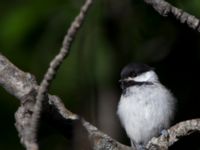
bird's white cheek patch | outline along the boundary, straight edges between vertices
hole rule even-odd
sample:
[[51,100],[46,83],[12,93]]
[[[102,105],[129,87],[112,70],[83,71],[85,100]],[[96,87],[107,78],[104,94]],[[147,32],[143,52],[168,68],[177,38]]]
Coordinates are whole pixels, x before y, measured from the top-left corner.
[[140,75],[134,78],[134,81],[141,82],[153,81],[157,79],[157,78],[156,74],[152,71],[148,71],[148,72],[143,73]]

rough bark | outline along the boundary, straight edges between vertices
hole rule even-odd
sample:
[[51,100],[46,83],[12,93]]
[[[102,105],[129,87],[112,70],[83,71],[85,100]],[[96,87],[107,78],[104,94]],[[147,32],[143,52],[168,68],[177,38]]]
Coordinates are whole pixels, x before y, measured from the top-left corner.
[[[31,123],[30,117],[32,114],[32,110],[34,107],[38,86],[34,77],[34,76],[29,73],[25,73],[12,64],[9,60],[2,55],[0,55],[0,85],[6,89],[9,93],[19,99],[21,103],[21,105],[15,115],[16,121],[16,128],[18,129],[20,138],[23,143],[28,140],[24,138],[26,134],[30,134],[29,127]],[[62,132],[68,130],[65,124],[70,121],[72,122],[76,122],[80,123],[83,128],[87,131],[87,136],[90,142],[91,148],[95,150],[103,150],[101,149],[108,150],[131,150],[130,147],[124,145],[118,142],[99,130],[88,122],[66,109],[64,105],[59,97],[47,94],[43,110],[43,114],[48,114],[48,118],[40,121],[46,121],[54,126],[59,132],[65,136],[66,132]],[[170,146],[176,142],[181,139],[182,136],[186,136],[196,131],[200,131],[200,119],[195,119],[186,121],[177,124],[168,129],[169,136],[167,138],[161,135],[160,137],[152,139],[147,146],[148,149],[166,149]],[[136,148],[131,149],[133,150]]]
[[[30,133],[31,119],[36,98],[38,86],[34,77],[34,76],[29,73],[25,73],[11,63],[7,58],[0,54],[0,85],[6,89],[10,94],[16,97],[21,101],[21,105],[15,114],[16,121],[15,125],[19,133],[20,138],[22,143],[24,143],[30,146],[29,148],[36,148],[29,143],[25,143],[30,139],[26,139]],[[39,121],[46,121],[54,126],[59,132],[65,136],[66,132],[61,132],[67,130],[65,124],[70,121],[72,122],[76,122],[80,123],[83,128],[87,131],[87,135],[90,142],[91,148],[95,150],[131,150],[131,148],[122,144],[118,142],[99,130],[88,122],[82,118],[66,109],[64,105],[59,97],[48,94],[45,98],[45,102],[43,110],[43,114],[48,114],[48,119],[44,118],[44,120]]]
[[[78,123],[81,127],[85,129],[88,140],[92,149],[97,150],[133,150],[136,148],[131,148],[120,143],[110,137],[104,133],[100,131],[95,127],[76,114],[69,111],[64,105],[62,101],[59,97],[48,94],[48,88],[55,75],[57,70],[66,56],[68,55],[70,46],[74,38],[84,19],[86,13],[88,9],[91,4],[92,0],[86,0],[86,2],[81,9],[80,13],[72,24],[67,33],[64,39],[62,47],[60,52],[50,64],[50,66],[45,76],[43,81],[39,87],[34,76],[29,73],[26,73],[22,71],[10,62],[7,58],[0,54],[0,85],[6,89],[10,94],[14,96],[20,100],[21,105],[15,114],[16,124],[15,124],[20,136],[21,142],[29,150],[38,150],[37,139],[37,124],[44,121],[56,128],[59,132],[65,136],[68,136],[68,126],[66,126],[66,122],[71,122],[72,126]],[[178,123],[169,129],[168,130],[169,135],[167,137],[162,135],[157,138],[152,138],[148,144],[146,149],[166,149],[173,144],[179,140],[181,136],[186,136],[196,131],[200,131],[200,119],[194,119]],[[147,3],[153,6],[154,9],[164,16],[171,14],[175,16],[180,22],[185,23],[190,27],[199,31],[200,31],[199,20],[195,17],[173,6],[167,2],[163,0],[143,0]],[[44,116],[40,119],[40,115]]]
[[41,117],[42,105],[43,101],[47,98],[44,97],[47,96],[48,88],[50,87],[51,83],[56,75],[57,71],[61,65],[64,60],[69,54],[72,43],[76,36],[79,28],[80,28],[83,23],[87,13],[93,1],[94,0],[86,0],[82,7],[81,8],[79,14],[77,15],[69,28],[67,33],[64,38],[61,48],[59,52],[50,63],[49,67],[46,73],[45,74],[43,79],[38,89],[37,95],[36,98],[36,102],[34,106],[33,113],[30,117],[31,117],[31,120],[32,124],[28,127],[30,127],[29,131],[30,133],[24,136],[29,136],[25,139],[27,140],[24,144],[26,145],[27,149],[33,150],[37,150],[38,149],[38,145],[36,140],[37,132],[39,121],[40,115]]
[[189,27],[200,32],[200,23],[199,19],[192,15],[172,5],[164,0],[144,0],[147,4],[151,5],[159,14],[166,17],[167,16],[171,14],[178,20],[182,23],[186,23]]

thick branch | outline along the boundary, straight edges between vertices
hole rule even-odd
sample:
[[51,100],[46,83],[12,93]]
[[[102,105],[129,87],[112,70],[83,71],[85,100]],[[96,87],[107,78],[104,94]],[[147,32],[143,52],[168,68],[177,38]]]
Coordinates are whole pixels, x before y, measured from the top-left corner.
[[174,15],[174,17],[182,23],[185,23],[190,27],[198,31],[199,33],[200,31],[200,23],[199,19],[192,15],[186,12],[181,9],[177,8],[164,0],[144,0],[146,3],[151,5],[160,15],[164,16],[168,16],[170,14]]
[[[26,146],[32,146],[27,139],[29,137],[30,131],[29,131],[31,123],[31,116],[33,111],[33,107],[35,103],[35,99],[38,87],[36,83],[35,78],[31,75],[20,70],[15,66],[6,58],[0,54],[0,85],[4,87],[11,95],[13,95],[19,99],[21,103],[21,105],[15,115],[16,121],[16,128],[18,129],[20,138],[22,143],[26,144]],[[56,96],[52,96],[48,94],[46,98],[43,113],[46,113],[50,119],[47,119],[51,125],[55,124],[57,126],[53,126],[59,131],[66,130],[66,122],[71,121],[79,121],[81,125],[87,132],[88,139],[89,139],[94,150],[135,150],[122,144],[121,144],[104,133],[100,131],[95,127],[83,119],[81,119],[78,115],[74,114],[65,108],[65,107],[61,100]],[[65,136],[65,132],[59,132]],[[14,84],[19,83],[21,84]]]
[[10,93],[16,97],[21,100],[23,100],[23,97],[29,94],[33,89],[33,88],[37,88],[36,85],[36,81],[34,77],[29,73],[25,73],[20,70],[11,63],[10,63],[8,59],[6,59],[0,52],[0,85],[1,85]]
[[200,132],[200,119],[191,119],[193,120],[189,120],[182,122],[181,122],[173,126],[169,129],[167,130],[169,134],[168,137],[166,137],[163,135],[157,138],[152,138],[152,139],[149,143],[147,147],[149,148],[147,149],[155,149],[156,146],[158,150],[159,149],[167,149],[172,145],[183,137],[191,134],[192,133],[196,132],[196,131]]

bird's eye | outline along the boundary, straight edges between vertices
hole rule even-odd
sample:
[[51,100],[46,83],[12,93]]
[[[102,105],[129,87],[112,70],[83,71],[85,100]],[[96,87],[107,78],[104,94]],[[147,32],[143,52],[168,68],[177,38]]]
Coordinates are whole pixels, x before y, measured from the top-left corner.
[[138,75],[134,72],[132,72],[131,71],[130,76],[135,77]]

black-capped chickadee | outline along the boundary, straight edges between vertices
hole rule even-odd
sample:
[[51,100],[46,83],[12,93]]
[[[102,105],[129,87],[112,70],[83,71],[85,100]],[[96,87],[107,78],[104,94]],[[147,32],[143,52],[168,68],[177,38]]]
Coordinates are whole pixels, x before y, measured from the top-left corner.
[[117,113],[121,122],[122,126],[124,127],[126,132],[128,136],[131,140],[131,145],[135,146],[139,149],[145,146],[151,138],[160,135],[161,131],[168,128],[172,119],[174,115],[174,111],[176,99],[169,90],[160,83],[158,77],[153,68],[147,65],[143,64],[135,63],[131,63],[124,67],[121,72],[121,77],[120,81],[122,90],[122,93],[118,107]]

